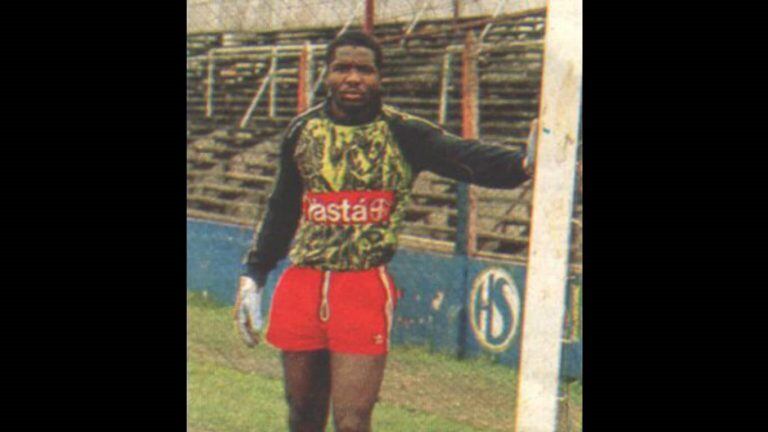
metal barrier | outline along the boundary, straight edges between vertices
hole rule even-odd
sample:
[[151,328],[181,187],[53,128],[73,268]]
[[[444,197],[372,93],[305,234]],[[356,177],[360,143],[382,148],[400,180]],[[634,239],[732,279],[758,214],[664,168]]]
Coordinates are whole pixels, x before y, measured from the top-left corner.
[[[517,367],[519,359],[520,319],[525,299],[525,267],[502,261],[470,258],[460,255],[432,253],[401,247],[388,267],[403,296],[395,313],[392,340],[394,344],[426,346],[437,352],[448,353],[457,357],[491,356],[501,364]],[[191,291],[205,291],[211,297],[225,304],[233,304],[238,276],[242,269],[240,262],[244,252],[249,247],[253,234],[252,230],[237,226],[189,219],[187,223],[187,289]],[[569,304],[566,334],[571,336],[564,341],[562,373],[564,377],[577,378],[581,377],[580,300],[580,276],[569,285]],[[269,277],[262,306],[266,317],[275,284],[289,263],[283,259]]]

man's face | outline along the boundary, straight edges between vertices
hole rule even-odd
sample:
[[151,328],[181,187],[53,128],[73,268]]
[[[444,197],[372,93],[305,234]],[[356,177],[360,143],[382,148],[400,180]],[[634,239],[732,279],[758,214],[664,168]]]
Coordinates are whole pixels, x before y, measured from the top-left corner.
[[325,81],[326,86],[330,89],[332,100],[337,107],[348,112],[353,112],[367,106],[379,95],[380,87],[380,80],[379,71],[376,66],[374,52],[369,48],[357,46],[340,46],[335,51],[333,59],[329,66]]

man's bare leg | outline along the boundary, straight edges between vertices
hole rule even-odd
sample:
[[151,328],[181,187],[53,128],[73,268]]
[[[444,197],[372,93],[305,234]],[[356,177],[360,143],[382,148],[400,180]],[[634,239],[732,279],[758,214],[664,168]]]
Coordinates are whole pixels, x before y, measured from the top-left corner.
[[330,390],[330,374],[329,353],[327,350],[295,352],[282,352],[285,392],[289,408],[289,432],[324,432],[327,421],[329,408]]
[[377,401],[383,377],[386,361],[386,355],[377,355],[379,356],[331,353],[331,387],[333,402],[334,423],[336,432],[369,432],[371,428],[371,419],[374,406]]

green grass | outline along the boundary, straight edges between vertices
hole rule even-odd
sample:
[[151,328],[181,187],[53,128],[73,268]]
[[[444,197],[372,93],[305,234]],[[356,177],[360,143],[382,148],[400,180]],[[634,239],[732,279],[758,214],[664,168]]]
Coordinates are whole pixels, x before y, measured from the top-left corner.
[[[263,343],[254,349],[247,348],[240,341],[232,322],[229,308],[215,303],[198,294],[190,294],[188,300],[188,429],[192,432],[285,431],[287,407],[284,401],[278,352]],[[374,430],[378,432],[423,431],[449,432],[512,431],[516,382],[515,371],[486,359],[458,361],[446,355],[429,353],[423,348],[395,346],[390,354],[380,399],[374,412]],[[581,431],[581,383],[568,384],[568,399],[561,405],[560,432]]]

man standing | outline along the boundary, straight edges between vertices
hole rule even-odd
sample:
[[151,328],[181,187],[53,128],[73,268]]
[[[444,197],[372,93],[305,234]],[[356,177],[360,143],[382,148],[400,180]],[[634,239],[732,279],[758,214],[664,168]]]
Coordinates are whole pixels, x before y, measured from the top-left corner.
[[382,50],[373,37],[352,31],[334,40],[327,48],[325,83],[330,95],[324,102],[295,118],[289,126],[281,147],[279,172],[257,240],[246,258],[247,270],[241,279],[234,313],[242,336],[249,347],[258,343],[261,320],[259,313],[260,296],[268,274],[286,254],[293,264],[284,272],[275,288],[265,340],[281,350],[291,431],[324,432],[332,399],[335,430],[342,432],[363,432],[371,430],[371,416],[382,382],[394,310],[399,293],[385,267],[396,251],[398,234],[410,196],[412,183],[420,171],[427,170],[452,179],[488,187],[514,188],[529,178],[533,163],[533,145],[526,154],[454,136],[436,125],[382,104],[380,97]]

